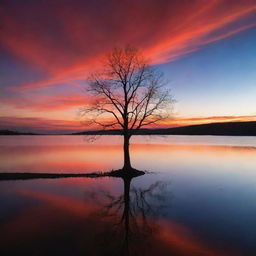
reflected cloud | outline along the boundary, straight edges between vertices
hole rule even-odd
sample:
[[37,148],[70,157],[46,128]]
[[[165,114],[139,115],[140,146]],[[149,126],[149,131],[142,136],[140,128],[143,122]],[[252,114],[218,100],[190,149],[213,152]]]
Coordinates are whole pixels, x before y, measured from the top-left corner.
[[36,204],[23,210],[10,217],[1,228],[0,234],[2,238],[0,242],[0,251],[12,253],[17,255],[22,253],[27,254],[37,252],[41,255],[55,255],[59,253],[66,255],[88,255],[141,255],[206,256],[218,256],[237,255],[222,252],[214,248],[210,248],[190,230],[182,224],[171,222],[163,213],[173,196],[170,187],[170,183],[159,181],[146,186],[132,186],[132,179],[124,178],[122,182],[123,190],[120,194],[109,192],[105,189],[92,190],[88,189],[84,192],[84,198],[80,200],[67,196],[36,190],[24,189],[16,191],[17,196],[36,201]]
[[[2,172],[47,172],[51,173],[55,172],[68,173],[82,172],[86,173],[107,171],[111,169],[117,169],[121,166],[123,153],[122,144],[122,138],[119,136],[103,136],[93,143],[90,143],[79,136],[65,136],[61,137],[49,136],[34,136],[30,142],[26,136],[19,136],[19,143],[15,137],[8,137],[2,136],[1,140],[0,155],[0,160],[1,164],[0,168]],[[165,166],[183,166],[192,164],[198,169],[205,173],[205,168],[202,169],[202,165],[210,166],[218,162],[220,171],[231,163],[238,166],[241,165],[251,167],[251,171],[255,169],[256,145],[256,140],[251,137],[243,138],[243,141],[237,137],[223,137],[200,136],[153,136],[149,137],[145,136],[137,136],[132,141],[131,148],[132,152],[132,163],[140,169],[151,171],[155,169],[163,171],[167,171]],[[234,168],[234,173],[239,172],[239,168]],[[184,162],[184,158],[190,161]],[[214,169],[212,171],[219,171]],[[212,170],[208,168],[208,171]]]

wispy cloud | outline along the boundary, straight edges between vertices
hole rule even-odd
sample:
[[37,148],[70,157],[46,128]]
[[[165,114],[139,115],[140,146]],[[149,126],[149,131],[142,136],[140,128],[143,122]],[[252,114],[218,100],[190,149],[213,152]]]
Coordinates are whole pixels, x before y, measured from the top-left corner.
[[[63,112],[90,103],[92,99],[87,97],[81,93],[81,83],[86,78],[88,73],[98,68],[101,58],[115,46],[122,46],[128,44],[137,46],[143,50],[146,57],[150,58],[153,64],[163,63],[176,60],[192,52],[198,51],[207,44],[223,39],[255,26],[255,20],[253,16],[256,10],[255,0],[239,1],[219,0],[203,1],[199,0],[189,1],[183,0],[171,1],[137,0],[121,1],[116,0],[104,1],[75,1],[71,5],[70,1],[57,0],[55,1],[39,1],[19,2],[5,1],[0,8],[2,38],[0,38],[0,45],[5,54],[37,73],[34,77],[30,75],[18,83],[15,77],[15,86],[11,86],[8,76],[8,68],[11,76],[13,67],[5,63],[6,67],[4,76],[8,83],[1,81],[1,104],[15,113],[15,109],[27,111],[27,116],[35,116],[37,112],[46,113],[54,111]],[[48,129],[53,130],[78,129],[72,121],[56,121],[52,115],[52,120],[40,119],[21,119],[17,116],[5,120],[3,127],[24,127],[44,130]],[[195,120],[183,118],[162,123],[162,126],[170,126],[209,122],[218,118],[204,118]],[[234,117],[218,117],[220,121],[239,120]],[[71,93],[68,87],[79,87],[79,93]],[[48,92],[40,93],[45,89],[53,89]],[[247,116],[239,119],[247,120]]]
[[39,86],[48,86],[85,77],[91,69],[97,67],[98,60],[108,52],[112,47],[118,45],[131,44],[141,47],[153,63],[161,63],[175,60],[190,52],[196,51],[204,45],[224,38],[256,25],[255,20],[249,19],[256,10],[255,1],[233,1],[231,5],[228,0],[212,0],[208,1],[122,1],[94,2],[77,1],[72,5],[64,1],[56,1],[45,4],[36,2],[24,5],[21,9],[19,5],[5,5],[1,10],[3,36],[0,43],[11,52],[31,65],[35,66],[40,70],[51,75],[51,78],[33,83],[21,84],[21,88],[33,88]]
[[2,103],[8,104],[14,107],[21,109],[26,109],[35,112],[54,111],[65,110],[69,109],[73,107],[81,107],[90,104],[94,99],[86,95],[81,93],[80,95],[71,94],[50,96],[52,95],[46,96],[34,95],[33,99],[33,94],[26,97],[24,96],[8,98],[0,97]]

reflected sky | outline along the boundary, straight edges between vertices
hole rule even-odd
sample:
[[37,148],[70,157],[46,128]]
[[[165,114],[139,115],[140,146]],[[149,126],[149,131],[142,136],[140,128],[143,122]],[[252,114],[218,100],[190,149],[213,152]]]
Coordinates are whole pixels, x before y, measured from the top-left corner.
[[[129,200],[130,218],[136,220],[137,229],[132,223],[131,232],[134,236],[131,240],[131,255],[138,255],[144,252],[148,255],[254,255],[256,251],[254,239],[256,235],[256,206],[255,202],[256,188],[256,147],[255,139],[248,137],[233,137],[195,136],[141,137],[134,138],[131,149],[132,163],[137,169],[151,171],[148,174],[135,178],[130,183]],[[28,255],[40,251],[39,255],[55,255],[59,253],[66,255],[120,255],[121,241],[121,233],[125,234],[121,220],[125,207],[125,183],[121,178],[71,178],[52,180],[4,181],[0,182],[0,234],[1,238],[0,247],[3,252],[12,251],[18,253],[23,252]],[[90,145],[83,136],[58,136],[20,137],[1,137],[0,152],[1,171],[40,171],[44,172],[97,171],[111,170],[120,167],[122,162],[122,147],[120,138],[116,136],[102,137]],[[144,191],[149,191],[154,184],[167,184],[162,197],[152,197],[149,192],[145,193],[147,209],[162,205],[157,212],[145,211],[146,227],[142,214],[142,202],[135,199]],[[113,236],[114,226],[119,231],[117,238],[110,243],[108,238]],[[106,212],[106,205],[119,201],[111,210],[109,216]],[[132,204],[136,202],[137,208]]]
[[[76,186],[76,181],[70,182],[41,181],[36,183],[30,182],[16,182],[8,185],[9,189],[6,196],[13,201],[1,206],[9,208],[1,222],[1,249],[3,253],[9,252],[13,254],[25,254],[30,255],[39,251],[39,255],[53,255],[57,253],[77,255],[139,255],[147,253],[143,255],[155,255],[159,253],[163,255],[209,255],[231,255],[232,250],[226,246],[215,245],[204,239],[182,222],[175,222],[168,211],[173,199],[173,194],[170,188],[162,190],[157,187],[162,186],[163,182],[145,183],[141,186],[131,184],[130,199],[130,206],[129,241],[125,244],[125,224],[122,220],[125,207],[124,181],[115,179],[110,182],[100,178],[91,182],[83,183],[83,186]],[[111,210],[105,210],[110,204],[114,205]],[[142,194],[146,199],[142,202]],[[159,210],[155,208],[159,205]],[[161,205],[166,206],[161,209]],[[156,192],[152,190],[160,190]]]
[[[132,138],[131,155],[133,165],[141,170],[170,172],[170,166],[172,172],[178,170],[180,174],[186,170],[188,171],[192,168],[201,175],[206,172],[223,172],[223,168],[238,173],[243,169],[243,175],[251,174],[255,168],[254,160],[256,155],[256,139],[253,137],[209,136],[137,136]],[[11,172],[79,172],[106,171],[119,168],[122,164],[122,138],[119,136],[101,136],[92,143],[87,140],[91,137],[83,136],[1,136],[0,141],[0,171]]]

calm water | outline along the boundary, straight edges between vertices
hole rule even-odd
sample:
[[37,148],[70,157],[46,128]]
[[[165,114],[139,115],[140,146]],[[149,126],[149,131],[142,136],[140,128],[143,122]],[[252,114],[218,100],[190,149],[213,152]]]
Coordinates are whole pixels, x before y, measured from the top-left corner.
[[[151,172],[131,180],[123,180],[119,178],[80,178],[46,179],[19,181],[0,181],[0,255],[7,255],[101,255],[187,255],[203,256],[239,255],[252,256],[256,254],[256,137],[192,136],[137,136],[132,139],[131,154],[133,167]],[[0,172],[84,172],[107,171],[122,167],[122,139],[118,136],[103,136],[91,144],[85,136],[0,136]]]

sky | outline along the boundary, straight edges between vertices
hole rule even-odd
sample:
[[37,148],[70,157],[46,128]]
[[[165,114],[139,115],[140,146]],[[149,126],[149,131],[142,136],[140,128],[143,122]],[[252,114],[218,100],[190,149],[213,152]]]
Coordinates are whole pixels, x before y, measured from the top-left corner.
[[215,122],[238,121],[256,121],[256,0],[123,0],[70,1],[66,0],[2,0],[0,7],[1,36],[0,41],[0,129],[6,129],[31,132],[44,132],[48,133],[65,132],[89,129],[82,125],[79,115],[79,107],[90,104],[91,99],[85,92],[87,75],[97,70],[103,57],[115,47],[132,45],[140,49],[156,68],[163,72],[173,95],[176,100],[172,117],[159,124],[162,127],[168,127]]

